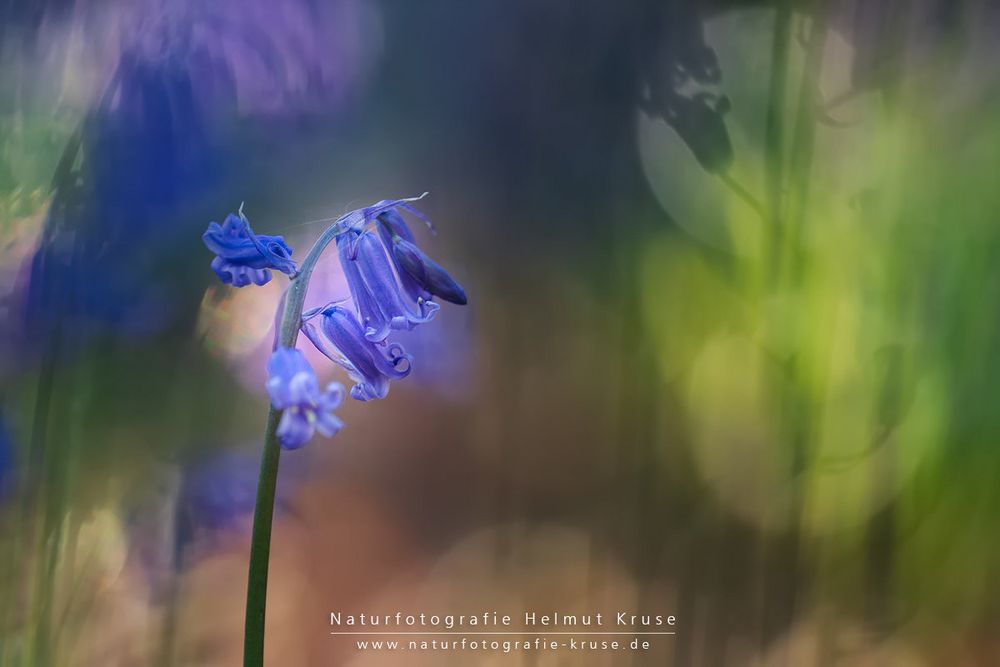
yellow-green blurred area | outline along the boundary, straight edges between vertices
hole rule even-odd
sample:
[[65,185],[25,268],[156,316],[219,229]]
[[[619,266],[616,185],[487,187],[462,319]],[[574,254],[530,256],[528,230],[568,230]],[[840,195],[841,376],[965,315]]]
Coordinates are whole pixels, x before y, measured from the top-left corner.
[[[241,204],[260,234],[283,234],[300,259],[331,217],[380,199],[418,195],[439,233],[417,232],[422,246],[464,284],[471,302],[398,339],[414,357],[414,371],[383,400],[343,406],[344,431],[282,455],[267,612],[268,665],[699,665],[931,667],[1000,665],[1000,380],[1000,11],[982,0],[575,3],[400,1],[162,3],[15,2],[0,11],[0,375],[0,665],[240,665],[250,521],[267,404],[265,367],[285,278],[239,290],[217,283],[199,235]],[[676,635],[654,637],[648,651],[549,653],[360,651],[350,637],[330,636],[329,613],[479,613],[493,610],[519,618],[524,612],[674,614]],[[316,269],[306,307],[350,296],[333,254]],[[322,382],[349,380],[318,354],[306,351]]]

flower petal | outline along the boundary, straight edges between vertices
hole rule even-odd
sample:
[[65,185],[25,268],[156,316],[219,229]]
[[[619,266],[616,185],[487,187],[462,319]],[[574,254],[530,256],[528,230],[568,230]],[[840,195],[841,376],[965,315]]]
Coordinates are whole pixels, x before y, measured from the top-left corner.
[[374,341],[384,340],[390,330],[390,321],[385,316],[381,308],[362,277],[360,269],[358,235],[350,233],[339,236],[337,240],[339,259],[355,305],[365,330],[366,337]]
[[297,392],[302,391],[301,386],[302,380],[293,388],[293,379],[304,374],[312,377],[312,381],[315,385],[315,376],[313,370],[299,350],[287,348],[278,348],[272,355],[268,363],[268,370],[269,378],[266,386],[273,405],[278,409],[285,409],[298,402]]
[[405,356],[398,345],[389,349],[398,352],[390,359],[386,358],[379,347],[365,337],[361,327],[353,313],[339,306],[331,306],[323,310],[321,327],[326,340],[343,355],[353,368],[352,378],[357,384],[351,389],[351,396],[362,401],[382,398],[388,393],[389,379],[400,379],[410,374],[409,364],[399,363]]
[[284,412],[281,419],[276,434],[283,449],[291,450],[298,449],[307,443],[312,437],[315,430],[315,422],[307,417],[310,413],[297,409],[289,409]]
[[318,432],[326,437],[332,437],[338,433],[343,427],[343,422],[331,412],[318,412],[315,427]]
[[[415,325],[429,321],[434,315],[433,311],[422,313],[412,311],[404,302],[397,279],[385,250],[376,236],[370,232],[365,232],[359,241],[359,251],[356,263],[365,286],[372,299],[381,311],[383,319],[394,328],[412,329]],[[378,342],[385,339],[388,334],[379,332],[380,336],[365,335],[371,340]]]
[[291,275],[298,270],[291,256],[293,251],[280,236],[255,235],[246,219],[230,214],[222,226],[215,222],[210,223],[202,238],[206,247],[217,255],[211,267],[224,283],[240,287],[252,284],[265,285],[271,278],[270,268]]
[[439,265],[431,259],[414,244],[396,235],[393,239],[393,255],[403,272],[410,276],[421,288],[432,294],[452,303],[464,306],[467,302],[467,297],[463,288]]
[[431,299],[430,293],[423,289],[408,273],[403,270],[393,252],[393,237],[398,237],[415,244],[415,239],[408,225],[401,215],[392,209],[380,215],[379,220],[378,231],[384,246],[389,253],[402,287],[411,300],[418,303]]
[[291,399],[292,403],[302,406],[316,407],[319,397],[319,391],[316,377],[310,368],[308,371],[303,370],[298,372],[292,377],[288,383],[288,392]]

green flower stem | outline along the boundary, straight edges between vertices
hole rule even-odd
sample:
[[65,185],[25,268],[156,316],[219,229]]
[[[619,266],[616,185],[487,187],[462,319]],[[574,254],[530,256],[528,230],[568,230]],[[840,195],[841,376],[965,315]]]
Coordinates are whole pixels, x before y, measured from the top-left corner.
[[771,76],[765,128],[766,202],[770,216],[768,233],[764,235],[766,244],[762,257],[764,267],[776,265],[782,243],[783,227],[783,203],[782,192],[785,167],[785,134],[784,119],[788,74],[788,59],[791,43],[792,13],[790,0],[778,0],[776,7],[771,55]]
[[799,93],[796,123],[790,148],[789,165],[788,203],[786,212],[788,276],[793,285],[799,282],[805,260],[803,255],[802,236],[808,209],[812,171],[812,166],[816,137],[816,110],[820,97],[819,84],[827,35],[826,9],[819,0],[815,5],[805,49],[805,59]]
[[[271,405],[267,418],[253,523],[248,580],[244,645],[244,667],[263,667],[266,601],[273,512],[280,457],[280,448],[276,434],[282,413]],[[278,341],[279,346],[291,348],[296,344],[304,302],[313,268],[328,244],[346,229],[338,222],[325,231],[309,251],[298,272],[291,280],[286,294]]]

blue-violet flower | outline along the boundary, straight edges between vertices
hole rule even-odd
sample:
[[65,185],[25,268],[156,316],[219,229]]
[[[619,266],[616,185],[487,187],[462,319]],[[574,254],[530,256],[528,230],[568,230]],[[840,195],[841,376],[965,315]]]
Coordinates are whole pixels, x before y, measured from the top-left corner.
[[432,320],[440,306],[418,298],[416,311],[409,306],[386,252],[377,235],[367,229],[359,233],[352,230],[338,237],[337,242],[340,259],[350,291],[364,328],[364,335],[369,341],[378,342],[385,340],[391,330],[408,330],[419,324]]
[[395,236],[393,240],[392,252],[396,261],[403,271],[422,288],[433,295],[455,304],[462,305],[467,304],[467,297],[463,288],[439,265],[432,260],[414,244]]
[[205,245],[217,255],[210,266],[225,284],[241,287],[251,284],[263,285],[271,280],[271,269],[293,276],[298,269],[291,257],[293,251],[280,236],[255,235],[248,222],[242,215],[228,214],[222,226],[212,221],[202,238]]
[[330,383],[324,391],[320,391],[315,373],[301,352],[297,349],[279,348],[272,355],[268,365],[269,378],[266,385],[273,407],[284,411],[276,433],[283,448],[296,449],[306,444],[317,430],[326,437],[332,437],[342,428],[342,422],[332,413],[343,401],[344,389],[339,383]]
[[[384,244],[389,251],[404,289],[414,300],[428,300],[434,295],[452,303],[464,306],[468,301],[464,290],[442,267],[432,260],[417,246],[415,238],[403,217],[393,209],[379,215],[379,232]],[[406,207],[411,213],[419,214],[413,207]]]
[[[382,345],[374,343],[365,336],[361,325],[353,312],[340,306],[332,304],[320,310],[323,339],[319,337],[311,324],[306,323],[303,328],[304,332],[320,351],[346,370],[355,384],[350,393],[355,400],[364,401],[384,398],[388,393],[390,380],[403,378],[410,374],[411,358],[399,344]],[[336,353],[331,352],[327,343],[335,349]]]

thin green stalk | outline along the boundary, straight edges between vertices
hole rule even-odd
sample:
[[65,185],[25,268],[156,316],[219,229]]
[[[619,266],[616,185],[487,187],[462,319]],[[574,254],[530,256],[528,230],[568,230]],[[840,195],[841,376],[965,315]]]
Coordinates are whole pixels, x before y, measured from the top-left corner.
[[790,0],[778,0],[775,17],[771,58],[771,76],[765,130],[766,192],[770,231],[764,236],[767,244],[762,256],[766,267],[774,264],[782,244],[783,183],[785,170],[784,149],[784,119],[788,74],[788,59],[791,41],[792,14]]
[[[282,412],[271,406],[268,412],[252,530],[245,624],[244,651],[244,667],[263,667],[266,599],[273,513],[280,455],[280,448],[276,434]],[[304,302],[312,270],[327,245],[345,229],[336,223],[325,231],[312,247],[302,264],[298,274],[292,278],[286,294],[284,310],[279,328],[278,344],[282,347],[294,347],[298,336]]]
[[[780,243],[773,268],[775,278],[787,288],[797,282],[802,268],[802,228],[807,217],[815,138],[816,106],[819,95],[818,86],[826,37],[825,2],[817,0],[808,5],[813,12],[798,95],[796,113],[788,155],[781,156],[780,227]],[[792,357],[785,362],[786,388],[777,390],[784,412],[783,421],[789,444],[792,475],[790,486],[792,498],[786,561],[783,570],[791,580],[792,586],[780,604],[779,614],[785,620],[794,618],[804,599],[811,592],[805,585],[805,563],[803,556],[806,545],[802,539],[803,516],[808,498],[809,442],[808,426],[813,420],[812,407],[803,384],[801,359]],[[782,75],[783,85],[787,87],[787,71]]]
[[802,236],[806,218],[809,200],[816,129],[816,113],[817,103],[820,98],[819,83],[827,34],[826,8],[820,0],[815,5],[807,45],[799,94],[797,115],[789,162],[789,195],[786,213],[787,239],[787,257],[789,265],[789,277],[794,283],[799,281],[803,260]]
[[[783,219],[785,176],[785,112],[788,83],[789,57],[792,35],[792,12],[790,0],[776,0],[771,57],[771,71],[765,125],[765,192],[768,216],[762,252],[762,269],[766,282],[765,291],[777,284],[780,253],[783,242]],[[763,646],[775,629],[788,625],[794,603],[794,586],[779,585],[769,574],[765,574],[767,581],[762,587],[760,639]],[[765,541],[764,548],[766,553],[773,548],[777,550],[777,555],[794,580],[797,570],[797,556],[794,551],[798,538],[791,539],[792,553],[786,555],[784,543]],[[778,389],[783,405],[787,403],[787,398]]]
[[766,209],[746,188],[737,181],[727,172],[719,172],[718,177],[723,185],[746,204],[759,216],[762,221],[766,223],[768,218]]

